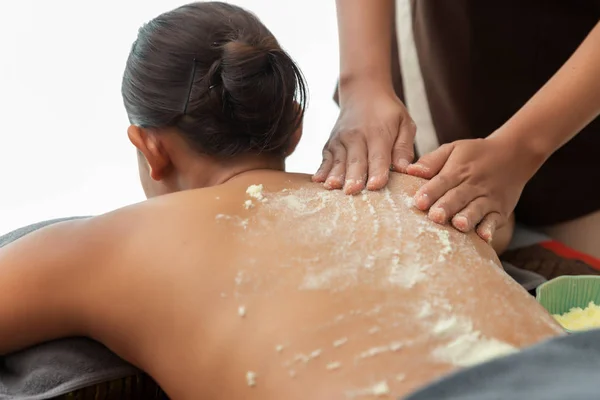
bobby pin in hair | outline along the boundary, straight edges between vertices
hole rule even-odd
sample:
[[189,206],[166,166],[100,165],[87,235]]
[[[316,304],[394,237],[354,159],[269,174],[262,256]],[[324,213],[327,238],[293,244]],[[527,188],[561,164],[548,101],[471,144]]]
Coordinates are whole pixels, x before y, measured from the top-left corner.
[[188,90],[184,108],[183,110],[183,114],[186,115],[189,102],[193,87],[196,70],[197,63],[197,59],[195,57],[193,60],[193,67],[190,79],[189,89]]

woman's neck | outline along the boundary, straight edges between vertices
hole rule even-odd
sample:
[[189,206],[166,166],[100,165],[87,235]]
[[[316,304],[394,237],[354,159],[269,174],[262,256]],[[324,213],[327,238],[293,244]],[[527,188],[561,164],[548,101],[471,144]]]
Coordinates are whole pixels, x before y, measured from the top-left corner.
[[211,160],[208,163],[203,161],[193,162],[184,169],[177,169],[186,172],[175,174],[174,186],[178,191],[202,188],[214,186],[222,184],[230,180],[253,171],[268,170],[285,171],[285,161],[281,158],[258,156],[243,156],[228,160]]

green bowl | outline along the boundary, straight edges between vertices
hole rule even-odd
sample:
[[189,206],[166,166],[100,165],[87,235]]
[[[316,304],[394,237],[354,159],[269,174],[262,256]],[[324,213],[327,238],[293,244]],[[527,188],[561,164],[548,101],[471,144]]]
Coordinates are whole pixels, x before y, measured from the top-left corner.
[[[596,305],[600,305],[600,276],[590,275],[581,275],[577,276],[562,276],[548,281],[537,287],[536,292],[536,298],[541,305],[552,314],[562,315],[575,307],[586,308],[592,300]],[[567,332],[572,333],[571,330],[565,329]]]

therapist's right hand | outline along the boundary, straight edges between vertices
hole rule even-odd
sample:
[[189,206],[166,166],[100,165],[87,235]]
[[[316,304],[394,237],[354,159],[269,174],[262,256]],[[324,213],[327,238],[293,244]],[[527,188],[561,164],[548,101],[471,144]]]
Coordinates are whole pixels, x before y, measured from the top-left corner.
[[323,160],[319,169],[313,177],[313,181],[323,183],[327,189],[343,189],[346,194],[355,194],[367,187],[368,190],[379,190],[388,183],[390,169],[405,173],[408,165],[413,161],[414,155],[413,147],[416,131],[416,127],[405,106],[395,94],[392,88],[388,90],[367,87],[357,89],[344,93],[340,90],[340,115],[323,150]]

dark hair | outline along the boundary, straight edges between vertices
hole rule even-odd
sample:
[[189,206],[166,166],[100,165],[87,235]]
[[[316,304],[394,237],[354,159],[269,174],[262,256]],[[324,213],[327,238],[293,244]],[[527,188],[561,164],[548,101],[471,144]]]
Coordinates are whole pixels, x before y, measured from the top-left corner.
[[254,15],[239,7],[221,2],[199,2],[186,5],[161,15],[141,27],[128,58],[122,84],[122,93],[127,113],[132,124],[148,128],[176,127],[192,147],[203,153],[218,156],[232,156],[242,153],[256,152],[283,153],[292,135],[301,122],[306,104],[306,86],[300,70],[286,52],[282,50],[274,36]]

